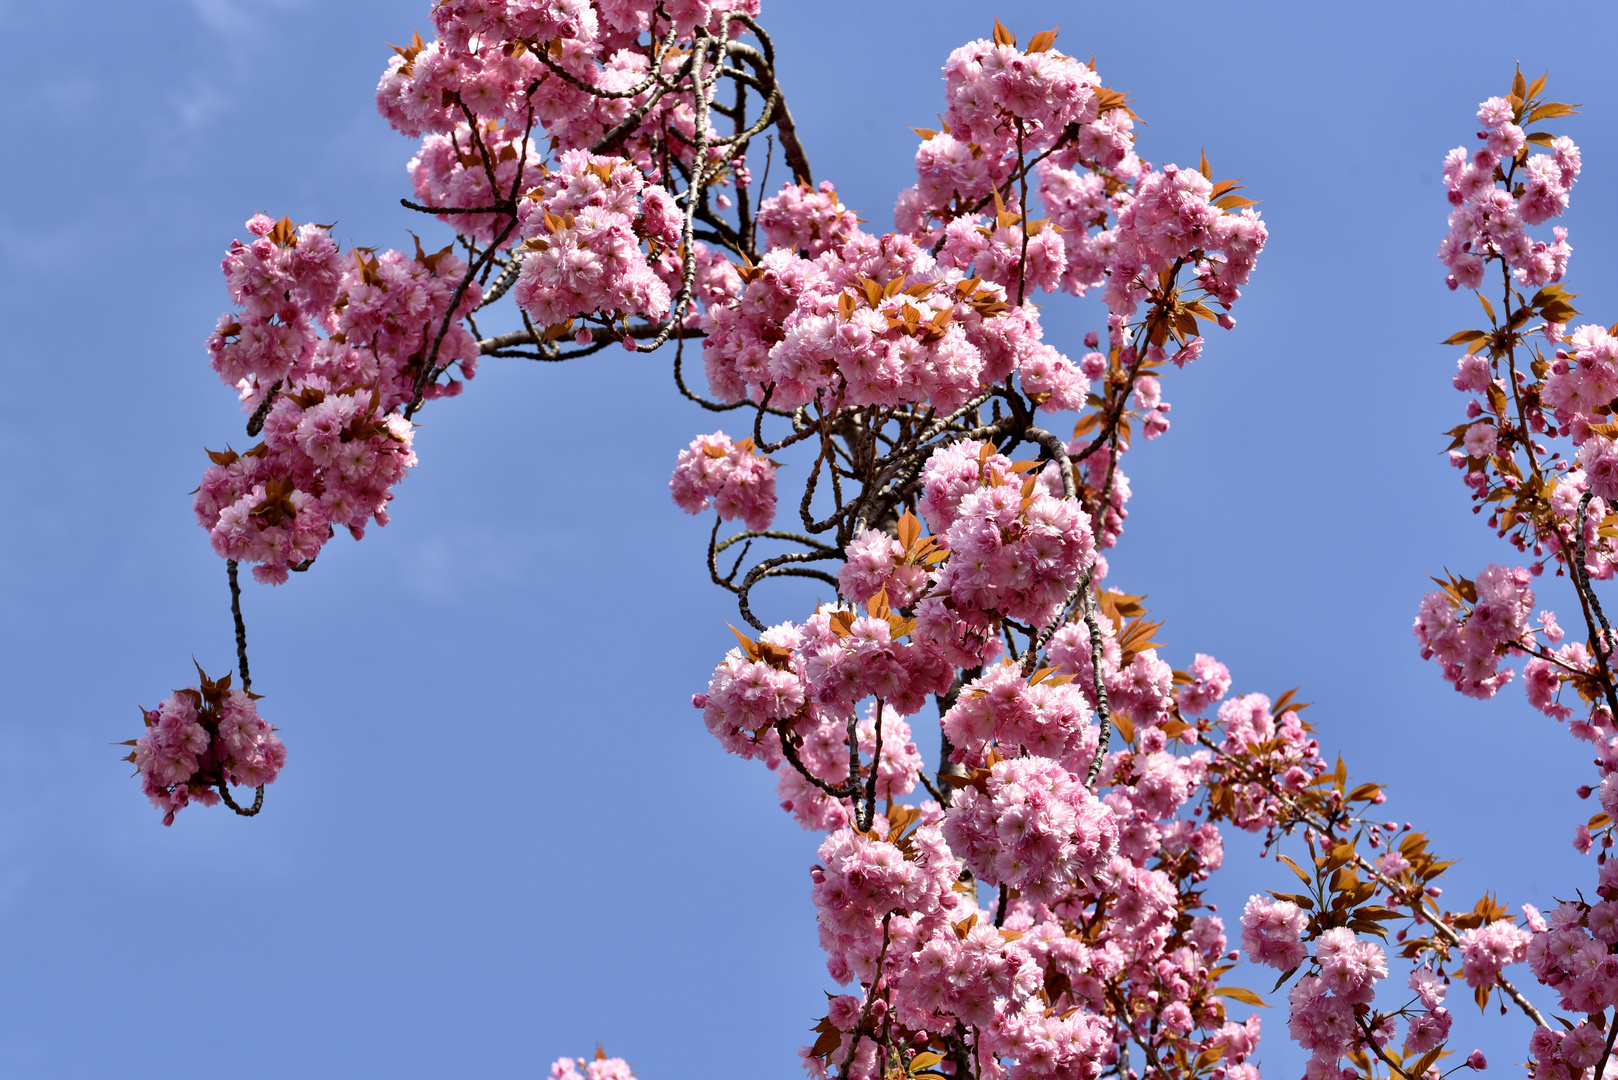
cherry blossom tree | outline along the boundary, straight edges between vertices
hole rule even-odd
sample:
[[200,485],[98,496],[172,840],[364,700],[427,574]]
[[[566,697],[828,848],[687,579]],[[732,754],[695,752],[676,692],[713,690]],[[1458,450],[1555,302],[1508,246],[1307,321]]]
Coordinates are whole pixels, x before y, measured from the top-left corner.
[[[1480,107],[1482,149],[1452,151],[1443,173],[1455,209],[1440,252],[1451,289],[1476,289],[1491,328],[1464,331],[1456,388],[1473,395],[1450,454],[1492,527],[1533,563],[1444,579],[1421,603],[1416,636],[1461,693],[1492,697],[1521,670],[1531,704],[1596,747],[1600,812],[1576,836],[1586,852],[1599,840],[1597,899],[1515,914],[1490,895],[1462,913],[1440,905],[1442,861],[1420,831],[1373,817],[1385,795],[1324,758],[1295,694],[1233,693],[1233,674],[1205,653],[1181,672],[1164,661],[1144,599],[1110,583],[1106,552],[1121,543],[1131,492],[1124,454],[1171,429],[1164,382],[1204,353],[1203,330],[1225,330],[1268,237],[1265,221],[1205,157],[1184,166],[1140,157],[1131,100],[1044,31],[1024,38],[1002,24],[947,56],[939,130],[916,129],[915,184],[897,195],[891,229],[867,228],[813,172],[781,88],[757,0],[444,0],[431,11],[437,38],[395,48],[376,92],[382,116],[418,144],[406,206],[454,230],[442,250],[340,250],[326,226],[256,215],[222,262],[231,302],[206,344],[211,367],[237,393],[253,446],[210,452],[193,506],[228,574],[239,670],[176,691],[145,715],[129,756],[165,824],[193,802],[257,815],[288,754],[252,693],[238,568],[273,586],[312,569],[327,541],[387,524],[395,487],[415,464],[413,418],[462,392],[484,358],[563,362],[618,346],[671,365],[675,390],[730,426],[694,437],[673,463],[670,494],[684,511],[711,516],[708,577],[735,596],[740,628],[691,706],[722,749],[774,772],[782,809],[823,840],[809,882],[833,993],[800,1057],[811,1077],[1197,1077],[1256,1080],[1260,1017],[1229,1014],[1264,997],[1225,980],[1240,959],[1276,969],[1312,1080],[1438,1076],[1487,1066],[1479,1052],[1447,1065],[1450,979],[1532,1020],[1531,1072],[1555,1080],[1606,1074],[1618,1021],[1618,882],[1605,858],[1618,810],[1618,694],[1610,668],[1614,639],[1591,584],[1618,568],[1617,328],[1573,324],[1566,230],[1529,234],[1564,210],[1581,162],[1574,143],[1535,128],[1572,112],[1523,79]],[[1224,858],[1222,826],[1257,834],[1292,891],[1253,897],[1230,928],[1204,893]],[[1035,297],[1097,295],[1104,311],[1077,360],[1045,337]],[[1548,566],[1571,577],[1588,634],[1571,642],[1530,588]],[[1581,1020],[1553,1027],[1506,970],[1521,962]],[[817,607],[764,618],[780,579],[808,579],[827,591]],[[554,1065],[557,1080],[624,1080],[629,1065],[604,1053]],[[502,308],[519,330],[486,333]]]

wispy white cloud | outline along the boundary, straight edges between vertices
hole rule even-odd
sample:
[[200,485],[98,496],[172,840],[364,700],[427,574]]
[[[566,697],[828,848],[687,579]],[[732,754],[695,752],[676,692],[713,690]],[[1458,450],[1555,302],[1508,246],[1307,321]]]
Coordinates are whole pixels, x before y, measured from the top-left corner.
[[413,550],[403,556],[403,580],[424,599],[442,603],[455,603],[481,588],[504,585],[518,581],[529,562],[529,553],[521,538],[513,535],[500,535],[488,530],[453,530],[428,536]]
[[260,17],[263,12],[280,12],[293,10],[306,6],[305,0],[191,0],[191,5],[206,26],[227,37],[247,34],[260,27]]

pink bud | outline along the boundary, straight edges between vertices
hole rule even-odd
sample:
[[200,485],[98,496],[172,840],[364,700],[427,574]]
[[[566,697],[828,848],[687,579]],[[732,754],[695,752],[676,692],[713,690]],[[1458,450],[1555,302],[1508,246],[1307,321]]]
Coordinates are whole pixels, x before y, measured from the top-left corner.
[[1466,1064],[1473,1069],[1480,1071],[1487,1068],[1487,1062],[1485,1057],[1481,1050],[1474,1049],[1466,1060]]

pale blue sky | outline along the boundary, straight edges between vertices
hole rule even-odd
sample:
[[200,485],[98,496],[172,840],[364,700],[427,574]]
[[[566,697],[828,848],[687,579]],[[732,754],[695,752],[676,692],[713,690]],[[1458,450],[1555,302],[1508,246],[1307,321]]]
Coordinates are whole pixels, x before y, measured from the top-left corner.
[[[207,368],[200,344],[226,304],[217,261],[252,211],[332,222],[343,242],[409,246],[404,165],[413,151],[370,105],[389,41],[427,27],[427,0],[168,0],[42,4],[0,2],[11,43],[0,110],[9,160],[0,207],[0,499],[11,522],[0,544],[0,1077],[342,1077],[543,1076],[551,1059],[605,1045],[647,1079],[797,1075],[795,1051],[826,1000],[806,876],[816,841],[776,809],[771,775],[722,754],[686,703],[729,643],[734,610],[702,572],[706,522],[679,513],[664,486],[677,448],[714,422],[676,396],[665,361],[610,353],[565,369],[488,361],[463,398],[429,407],[416,443],[423,463],[399,489],[391,526],[329,547],[312,573],[245,597],[256,686],[291,755],[257,820],[193,808],[165,831],[111,744],[138,733],[136,707],[231,661],[225,573],[188,510],[207,447],[241,436],[232,398]],[[1617,320],[1618,93],[1607,64],[1618,17],[1609,4],[1564,4],[1553,17],[1502,4],[1264,4],[1127,6],[1017,3],[994,13],[1024,33],[1062,23],[1059,48],[1088,57],[1146,120],[1140,153],[1243,176],[1271,226],[1271,241],[1237,319],[1190,370],[1165,380],[1174,430],[1125,460],[1136,493],[1113,582],[1149,596],[1173,664],[1209,651],[1230,665],[1240,691],[1302,687],[1324,745],[1390,788],[1389,815],[1429,827],[1466,907],[1485,886],[1544,906],[1594,879],[1569,846],[1587,754],[1510,691],[1487,705],[1459,699],[1417,655],[1408,629],[1429,571],[1473,572],[1506,554],[1471,515],[1438,433],[1461,419],[1445,335],[1476,322],[1471,300],[1446,292],[1433,253],[1445,226],[1439,160],[1472,134],[1475,102],[1505,89],[1515,61],[1586,111],[1564,125],[1584,149],[1585,174],[1573,197],[1571,286],[1593,319]],[[974,3],[767,3],[788,96],[816,172],[879,229],[910,174],[913,135],[942,106],[938,67],[952,47],[988,31],[991,9]],[[1286,879],[1229,836],[1221,908]],[[1070,351],[1101,319],[1095,302],[1050,299],[1047,336]],[[1259,1055],[1270,1077],[1295,1077],[1302,1061],[1272,1009]],[[1522,1059],[1526,1027],[1513,1018],[1478,1040],[1499,1068]],[[803,614],[782,594],[766,617]],[[1552,584],[1545,602],[1574,610]]]

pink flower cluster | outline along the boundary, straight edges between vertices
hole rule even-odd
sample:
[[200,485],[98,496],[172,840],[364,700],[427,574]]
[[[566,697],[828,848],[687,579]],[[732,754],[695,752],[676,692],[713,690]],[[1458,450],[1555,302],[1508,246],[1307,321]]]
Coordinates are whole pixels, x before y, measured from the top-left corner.
[[1117,248],[1110,262],[1105,298],[1113,314],[1133,317],[1137,305],[1152,290],[1157,275],[1177,262],[1211,251],[1224,251],[1224,260],[1209,259],[1198,266],[1204,289],[1227,306],[1239,296],[1236,286],[1245,283],[1267,239],[1267,228],[1251,209],[1228,214],[1211,204],[1212,183],[1197,170],[1165,165],[1162,170],[1143,175],[1132,200],[1117,212]]
[[[672,252],[679,245],[682,216],[663,187],[647,185],[642,171],[625,159],[568,151],[557,168],[522,205],[521,271],[512,293],[515,299],[537,325],[554,326],[577,317],[595,315],[608,324],[636,315],[655,322],[667,316],[672,298],[668,282],[678,278],[679,262]],[[643,235],[651,246],[652,260],[642,246]]]
[[1094,565],[1096,552],[1089,521],[1076,501],[1053,495],[1037,476],[1017,483],[1009,460],[993,452],[993,445],[964,441],[934,452],[924,471],[924,491],[919,506],[934,534],[941,534],[951,554],[934,588],[948,594],[948,600],[925,600],[918,608],[918,623],[941,618],[935,609],[951,607],[954,617],[975,630],[999,614],[1044,628],[1058,617],[1084,573]]
[[770,247],[795,251],[809,259],[843,246],[859,232],[857,216],[840,201],[831,182],[823,180],[817,190],[805,184],[786,184],[778,194],[761,202],[756,215],[757,224],[764,232]]
[[[868,1036],[854,1053],[852,1035],[864,1015],[878,1024],[888,1017],[914,1031],[948,1033],[960,1022],[976,1027],[980,1054],[1015,1059],[1018,1076],[1064,1078],[1094,1077],[1113,1047],[1108,1024],[1088,1008],[1046,1008],[1037,994],[1055,976],[1094,996],[1102,993],[1098,975],[1116,974],[1124,957],[1114,945],[1097,954],[1050,922],[1035,922],[1031,906],[1018,902],[1000,929],[988,922],[969,896],[954,889],[961,866],[941,836],[937,804],[925,803],[915,828],[902,837],[882,819],[870,835],[844,829],[830,835],[820,849],[821,864],[813,872],[813,894],[830,973],[836,981],[872,983],[882,957],[883,995],[833,997],[827,1020],[843,1038],[828,1058],[857,1080],[875,1080],[885,1074]],[[825,1061],[805,1058],[811,1076],[826,1077]],[[1251,1050],[1251,1040],[1236,1039],[1236,1058]],[[1088,998],[1063,995],[1056,1002],[1090,1003]]]
[[1375,982],[1388,976],[1385,951],[1375,942],[1357,939],[1353,931],[1345,927],[1334,927],[1323,932],[1316,943],[1315,958],[1320,968],[1322,983],[1332,994],[1353,1004],[1366,1003],[1373,999]]
[[[784,720],[799,763],[825,783],[841,787],[849,778],[847,724],[854,703],[875,696],[856,726],[860,786],[875,768],[876,796],[884,801],[907,792],[922,764],[909,728],[872,681],[872,661],[904,668],[930,651],[892,638],[908,622],[899,614],[860,618],[843,609],[822,609],[803,626],[779,625],[731,652],[696,705],[728,748],[779,768],[782,805],[806,827],[831,830],[812,880],[829,973],[839,982],[861,981],[863,993],[833,998],[826,1023],[839,1038],[831,1052],[804,1053],[812,1077],[846,1064],[849,1075],[874,1080],[882,1073],[870,1037],[855,1040],[854,1030],[890,1017],[910,1031],[949,1032],[960,1022],[977,1026],[982,1052],[1015,1059],[1023,1076],[1091,1076],[1115,1044],[1105,987],[1124,979],[1132,994],[1153,993],[1167,1033],[1221,1047],[1227,1080],[1257,1080],[1246,1060],[1257,1040],[1256,1022],[1238,1026],[1196,1002],[1227,943],[1217,917],[1195,917],[1177,938],[1184,901],[1176,881],[1202,881],[1224,858],[1219,831],[1213,824],[1171,819],[1206,780],[1211,756],[1168,754],[1160,727],[1138,735],[1139,752],[1115,754],[1102,774],[1114,784],[1104,801],[1089,793],[1080,778],[1095,754],[1096,733],[1079,685],[1045,677],[1031,687],[1007,664],[963,688],[944,725],[952,740],[995,737],[1009,753],[1065,733],[1066,757],[960,755],[986,764],[946,811],[931,802],[878,815],[868,834],[850,829],[852,800],[829,796],[787,765],[772,717]],[[1000,929],[955,884],[963,868],[1014,890]],[[1086,942],[1070,936],[1057,913],[1087,911],[1104,888],[1111,896],[1103,929]],[[931,694],[943,691],[953,670],[940,660]],[[937,507],[950,506],[949,492],[940,486],[931,493]],[[1173,709],[1167,674],[1157,694]],[[874,744],[879,716],[883,734],[881,755]],[[956,510],[970,492],[956,491]],[[882,981],[872,987],[880,956]]]
[[[1439,247],[1439,257],[1448,269],[1448,287],[1476,289],[1483,283],[1485,260],[1499,256],[1514,270],[1518,283],[1536,288],[1562,279],[1572,248],[1566,243],[1567,229],[1554,227],[1553,242],[1535,241],[1525,233],[1525,226],[1538,225],[1562,214],[1581,166],[1580,151],[1568,137],[1557,137],[1550,153],[1528,154],[1526,133],[1513,120],[1513,107],[1506,99],[1495,97],[1480,104],[1477,117],[1483,128],[1477,134],[1486,144],[1469,156],[1463,146],[1453,149],[1444,160],[1443,177],[1453,211],[1449,219],[1450,229]],[[1521,166],[1520,194],[1496,184],[1504,179],[1503,167]]]
[[1223,698],[1231,686],[1231,678],[1228,668],[1211,656],[1198,653],[1187,671],[1192,680],[1181,688],[1176,695],[1176,701],[1181,711],[1187,715],[1194,716],[1200,715]]
[[1301,939],[1308,922],[1307,914],[1296,904],[1289,901],[1272,901],[1256,895],[1249,898],[1241,918],[1242,945],[1250,960],[1284,971],[1298,967],[1307,957],[1308,949]]
[[[1122,629],[1104,611],[1096,617],[1102,637],[1102,677],[1112,711],[1127,713],[1143,731],[1143,749],[1150,751],[1162,748],[1164,744],[1155,740],[1166,738],[1156,729],[1173,717],[1173,669],[1159,658],[1155,649],[1146,649],[1125,660],[1117,638]],[[1084,622],[1071,622],[1059,628],[1053,636],[1049,648],[1049,659],[1061,675],[1072,676],[1094,706],[1092,652],[1090,636]]]
[[194,801],[208,807],[221,801],[217,789],[225,782],[254,787],[273,782],[287,759],[285,747],[270,725],[260,717],[252,695],[231,687],[229,675],[214,683],[203,675],[201,686],[178,690],[152,710],[144,710],[145,733],[131,743],[134,748],[128,759],[135,763],[146,795],[163,814],[163,825],[172,825],[176,811]]
[[631,1067],[623,1058],[607,1058],[599,1049],[593,1060],[562,1058],[553,1063],[550,1070],[551,1080],[635,1080]]
[[[433,18],[439,39],[397,49],[375,92],[378,110],[398,130],[413,137],[424,131],[447,134],[470,113],[520,132],[541,124],[562,151],[587,147],[639,109],[643,114],[624,139],[648,173],[659,163],[651,149],[660,143],[687,155],[696,117],[686,94],[660,94],[652,75],[675,76],[683,58],[676,49],[665,56],[662,71],[653,73],[653,43],[641,38],[652,26],[656,4],[642,0],[453,0],[434,7]],[[664,16],[650,37],[659,38],[671,27],[687,41],[697,25],[722,34],[718,16],[723,10],[757,15],[758,0],[718,5],[705,0],[678,0],[663,5]],[[619,96],[599,97],[574,83],[580,83]],[[682,139],[658,139],[664,129],[680,134]]]
[[222,315],[215,333],[207,340],[210,363],[227,385],[262,394],[272,383],[307,372],[315,359],[320,330],[327,326],[342,283],[345,265],[325,227],[306,224],[295,229],[260,214],[247,221],[247,229],[257,238],[247,245],[234,240],[221,266],[231,298],[240,310]]
[[1568,1030],[1555,1031],[1543,1026],[1538,1026],[1529,1040],[1529,1052],[1533,1062],[1534,1076],[1548,1078],[1579,1077],[1601,1061],[1605,1051],[1606,1036],[1602,1028],[1585,1020]]
[[1445,677],[1464,695],[1484,699],[1491,697],[1514,676],[1512,669],[1501,667],[1499,661],[1508,646],[1526,633],[1534,598],[1527,569],[1491,565],[1480,574],[1475,584],[1476,600],[1466,612],[1449,592],[1441,591],[1425,594],[1413,630],[1421,643],[1423,659],[1434,659],[1443,666]]
[[895,218],[902,231],[931,235],[930,218],[976,217],[974,210],[1009,176],[1019,157],[1031,158],[1065,144],[1066,152],[1100,167],[1132,174],[1140,168],[1132,149],[1133,120],[1119,100],[1103,111],[1097,74],[1092,68],[1049,48],[1029,53],[1012,43],[977,40],[955,50],[944,64],[946,107],[943,132],[922,132],[923,142],[916,156],[917,185],[900,196]]
[[751,437],[735,444],[720,430],[710,435],[697,437],[679,455],[669,486],[675,503],[688,513],[697,515],[712,506],[722,520],[742,520],[750,531],[766,530],[774,519],[776,504],[776,466],[769,459],[755,453]]
[[[1313,1054],[1307,1075],[1330,1076],[1336,1074],[1335,1063],[1341,1056],[1359,1043],[1362,1037],[1355,1020],[1355,1008],[1374,999],[1375,984],[1389,974],[1385,952],[1378,943],[1357,939],[1352,931],[1342,926],[1325,930],[1318,939],[1314,956],[1320,974],[1303,976],[1289,993],[1289,1032],[1296,1043]],[[1280,960],[1303,959],[1303,945],[1289,945],[1291,916],[1288,927],[1281,929],[1277,960],[1268,962],[1281,967]],[[1256,914],[1255,922],[1274,919],[1274,915]],[[1248,912],[1254,912],[1256,897],[1249,901]],[[1419,1039],[1422,1029],[1413,1026],[1413,1032]],[[1383,1034],[1391,1035],[1391,1021]]]
[[[1265,227],[1253,210],[1224,211],[1211,183],[1198,172],[1168,165],[1155,172],[1133,154],[1133,117],[1119,96],[1100,91],[1094,69],[1049,49],[1027,54],[1011,44],[977,41],[955,51],[945,66],[947,109],[942,133],[925,132],[915,161],[919,182],[900,197],[895,217],[899,230],[940,247],[942,264],[974,272],[1018,296],[1030,287],[1082,294],[1105,282],[1108,307],[1118,318],[1131,318],[1161,271],[1180,259],[1193,262],[1202,291],[1228,309],[1238,297],[1268,236]],[[986,224],[981,214],[1019,162],[1038,157],[1036,190],[1049,218],[1031,222],[1024,207],[1008,205]],[[1185,341],[1178,363],[1194,358],[1202,343],[1195,337]]]
[[[1295,711],[1288,709],[1277,719],[1271,711],[1272,702],[1266,695],[1254,693],[1224,701],[1216,716],[1224,732],[1220,754],[1243,759],[1276,779],[1284,791],[1298,792],[1304,790],[1327,768],[1320,756],[1319,740],[1312,738]],[[1244,780],[1239,775],[1227,777],[1233,799],[1231,818],[1240,828],[1255,832],[1272,826],[1283,814],[1280,796],[1259,780]]]
[[[1557,426],[1572,433],[1576,444],[1582,444],[1597,436],[1588,435],[1588,426],[1601,422],[1594,409],[1606,405],[1618,396],[1618,340],[1603,326],[1587,323],[1562,336],[1541,396],[1545,404],[1553,408]],[[1457,389],[1485,392],[1488,387],[1487,366],[1475,355],[1459,362],[1460,370],[1455,379]],[[1610,499],[1618,490],[1611,465],[1597,470],[1586,469],[1599,484],[1597,490]],[[1610,441],[1598,444],[1603,460],[1610,457]]]
[[891,233],[878,238],[853,228],[842,243],[808,259],[782,247],[769,251],[756,266],[730,280],[731,296],[711,295],[703,317],[705,368],[713,395],[726,402],[761,397],[768,386],[772,405],[789,409],[822,397],[828,405],[885,406],[927,401],[940,415],[954,412],[982,387],[1023,369],[1042,386],[1046,408],[1080,408],[1089,384],[1069,361],[1040,340],[1043,331],[1033,310],[1007,307],[1005,289],[939,264],[911,238]]
[[845,563],[838,573],[839,593],[853,603],[865,603],[882,590],[893,607],[907,608],[932,584],[927,565],[909,559],[905,546],[885,533],[870,528],[857,533],[845,548]]
[[824,607],[801,626],[786,622],[763,632],[748,653],[732,648],[716,669],[707,692],[693,700],[703,710],[706,725],[728,751],[777,763],[781,755],[778,735],[770,724],[793,717],[801,728],[853,717],[857,704],[870,696],[881,700],[889,714],[912,715],[925,704],[929,695],[946,692],[954,674],[937,650],[904,638],[910,629],[902,618],[855,617],[851,611]]
[[1448,990],[1444,982],[1431,968],[1415,968],[1410,975],[1407,983],[1425,1007],[1423,1011],[1410,1017],[1403,1046],[1405,1055],[1421,1055],[1442,1043],[1448,1038],[1453,1019],[1448,1010],[1441,1006]]
[[1618,864],[1610,860],[1601,867],[1600,901],[1593,905],[1567,900],[1550,913],[1550,927],[1532,935],[1510,924],[1494,923],[1503,928],[1485,942],[1478,942],[1467,959],[1468,970],[1477,969],[1477,982],[1469,975],[1468,984],[1492,986],[1499,969],[1507,963],[1526,960],[1539,981],[1561,994],[1561,1008],[1584,1013],[1597,1013],[1618,1004],[1618,956],[1611,955],[1609,947],[1618,942],[1618,888]]
[[[335,527],[345,527],[358,538],[372,518],[385,525],[392,488],[415,462],[411,426],[395,411],[410,401],[465,267],[447,249],[434,255],[387,252],[375,257],[357,249],[346,267],[322,227],[272,222],[261,214],[247,224],[258,238],[250,245],[234,243],[223,264],[232,298],[243,310],[224,315],[207,345],[216,371],[239,388],[247,408],[266,408],[263,443],[241,454],[228,450],[214,454],[193,502],[197,517],[221,557],[253,563],[256,580],[280,584],[289,570],[314,558]],[[454,320],[444,333],[436,361],[440,370],[456,364],[467,379],[475,373],[479,347],[463,325]],[[461,294],[456,316],[475,308],[482,293],[474,282]],[[462,383],[426,383],[423,397],[454,396]]]
[[[881,756],[875,760],[876,777],[875,798],[884,802],[894,802],[913,791],[923,762],[907,722],[894,711],[883,708]],[[834,786],[842,786],[849,778],[849,754],[846,722],[819,710],[810,712],[793,729],[803,741],[796,748],[801,762],[809,771]],[[805,828],[827,833],[850,824],[852,803],[848,798],[834,799],[790,767],[778,769],[777,788],[782,808]],[[876,753],[877,726],[874,706],[856,723],[856,740],[859,751],[868,762]]]
[[1117,828],[1111,810],[1058,762],[1035,755],[1001,761],[991,766],[981,791],[971,786],[960,791],[943,825],[945,838],[975,875],[989,884],[1013,886],[1034,902],[1054,902],[1071,889],[1075,881],[1090,883],[1104,873],[1117,851]]
[[[424,205],[463,208],[491,206],[539,185],[546,172],[541,156],[527,130],[484,121],[474,129],[463,121],[447,133],[427,135],[409,166],[411,182],[418,200]],[[485,245],[493,243],[509,218],[495,213],[438,215],[439,220]],[[491,161],[496,188],[490,189],[489,171],[484,165],[484,152]],[[500,246],[510,246],[514,239],[508,235]]]
[[[924,817],[908,843],[913,858],[896,845],[844,827],[830,834],[819,848],[820,866],[813,871],[812,899],[818,914],[821,944],[828,954],[828,971],[839,984],[858,978],[866,982],[874,977],[883,946],[885,920],[890,939],[942,928],[943,915],[960,905],[962,898],[952,890],[958,870],[938,829],[936,805]],[[905,925],[894,927],[888,917],[897,914],[908,917]]]
[[1080,687],[1071,681],[1047,680],[1031,686],[1015,665],[1004,663],[988,667],[983,675],[962,687],[955,704],[942,719],[943,730],[954,749],[954,760],[980,764],[986,759],[990,739],[1008,756],[1020,748],[1021,753],[1060,761],[1073,757],[1074,771],[1083,774],[1099,740],[1093,712]]
[[944,65],[946,108],[944,122],[959,139],[980,145],[990,154],[1015,152],[1020,134],[1025,152],[1034,153],[1053,144],[1068,124],[1092,124],[1099,116],[1099,100],[1095,92],[1101,80],[1091,67],[1051,49],[1029,53],[1012,44],[979,39],[954,50]]
[[[1524,961],[1532,936],[1507,919],[1497,919],[1482,926],[1462,931],[1460,949],[1463,962],[1462,976],[1469,987],[1492,988],[1500,972],[1505,966]],[[1618,976],[1618,960],[1614,960],[1613,971]]]

